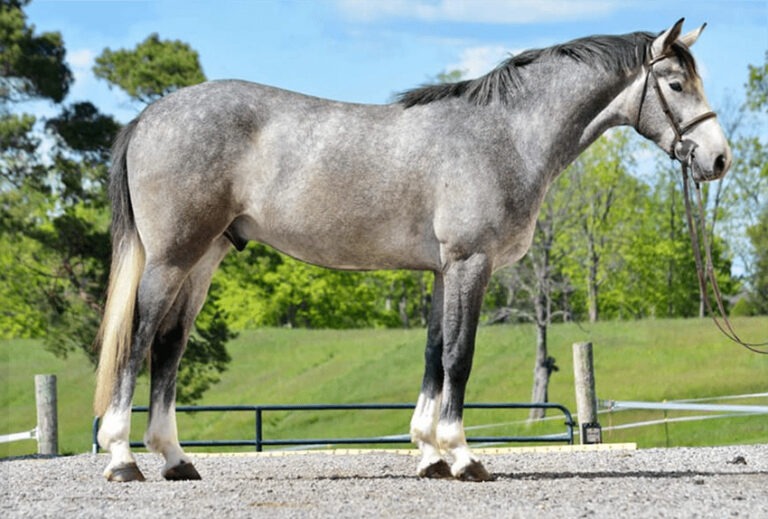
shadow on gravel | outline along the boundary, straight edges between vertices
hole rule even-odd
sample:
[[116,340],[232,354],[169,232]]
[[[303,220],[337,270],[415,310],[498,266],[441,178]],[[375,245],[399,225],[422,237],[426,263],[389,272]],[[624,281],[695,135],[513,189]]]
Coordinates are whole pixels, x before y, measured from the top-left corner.
[[760,471],[746,471],[740,472],[734,471],[716,472],[694,471],[625,471],[617,472],[604,471],[600,472],[564,472],[560,473],[550,472],[506,473],[494,473],[495,477],[500,480],[551,480],[574,479],[641,479],[645,478],[652,479],[669,479],[702,478],[721,476],[766,476],[768,472]]
[[[612,479],[651,479],[662,480],[667,479],[706,478],[722,476],[768,476],[768,471],[745,471],[741,472],[733,471],[714,472],[696,471],[604,471],[600,472],[533,472],[503,473],[497,472],[492,474],[495,481],[522,481],[582,479],[587,480]],[[413,475],[386,474],[376,475],[333,474],[315,476],[259,477],[251,478],[257,480],[300,480],[323,481],[435,481],[435,479],[423,478]],[[442,478],[446,481],[456,481],[452,478]]]

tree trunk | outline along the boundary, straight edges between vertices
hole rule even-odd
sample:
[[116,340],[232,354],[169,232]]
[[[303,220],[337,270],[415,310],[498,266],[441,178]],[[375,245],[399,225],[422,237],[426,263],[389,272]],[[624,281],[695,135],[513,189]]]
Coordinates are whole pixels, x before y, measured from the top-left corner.
[[409,328],[410,324],[409,318],[407,310],[407,306],[408,300],[405,291],[401,296],[400,301],[399,299],[398,309],[402,327],[406,329]]
[[[549,359],[547,347],[547,326],[546,322],[539,322],[537,325],[537,344],[534,369],[533,378],[533,383],[531,403],[544,403],[548,402],[548,386],[550,370],[548,360]],[[534,408],[530,410],[529,417],[530,420],[541,419],[545,417],[545,410],[541,408]]]
[[572,314],[570,298],[572,291],[571,287],[570,280],[566,277],[564,285],[564,289],[562,295],[562,302],[563,322],[567,323],[572,321]]
[[588,278],[587,282],[588,296],[588,307],[589,321],[592,323],[597,322],[599,317],[599,295],[598,278],[599,256],[595,246],[594,239],[591,235],[588,239]]

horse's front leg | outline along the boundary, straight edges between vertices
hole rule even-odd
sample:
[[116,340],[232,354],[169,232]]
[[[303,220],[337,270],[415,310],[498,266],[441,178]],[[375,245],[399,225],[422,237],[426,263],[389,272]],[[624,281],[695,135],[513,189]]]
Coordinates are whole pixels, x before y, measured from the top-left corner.
[[436,430],[440,409],[444,376],[442,360],[443,344],[442,324],[443,308],[443,282],[442,273],[437,272],[435,276],[428,326],[427,341],[425,352],[425,370],[421,390],[411,422],[410,431],[412,441],[419,447],[422,457],[418,467],[418,475],[422,477],[437,478],[448,478],[452,477],[449,466],[443,458],[437,441]]
[[466,386],[471,370],[477,328],[483,296],[490,276],[490,263],[484,254],[476,254],[464,260],[456,261],[450,264],[444,273],[443,336],[443,347],[442,360],[444,375],[442,397],[436,433],[438,443],[442,451],[453,460],[450,473],[457,479],[473,481],[483,481],[490,480],[491,476],[470,450],[466,441],[463,424],[463,409]]

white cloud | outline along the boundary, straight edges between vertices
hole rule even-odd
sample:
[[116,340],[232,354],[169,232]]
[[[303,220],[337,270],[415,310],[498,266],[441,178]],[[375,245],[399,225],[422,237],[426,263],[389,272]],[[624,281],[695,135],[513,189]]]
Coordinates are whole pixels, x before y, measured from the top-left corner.
[[463,50],[460,55],[458,62],[449,64],[446,68],[447,72],[458,70],[462,72],[464,78],[474,78],[482,75],[494,68],[502,61],[514,53],[507,48],[499,45],[494,46],[488,46],[470,47]]
[[91,69],[94,63],[95,53],[89,49],[81,49],[67,53],[67,61],[71,68],[74,78],[74,88],[79,88],[92,81],[93,77]]
[[338,7],[349,18],[360,21],[372,21],[389,18],[403,18],[434,22],[441,21],[476,23],[495,23],[524,24],[551,21],[576,20],[592,18],[611,12],[618,8],[618,2],[614,0],[514,0],[391,0],[383,1],[361,0],[337,0]]
[[68,53],[68,61],[73,67],[77,68],[81,68],[90,67],[93,62],[94,58],[94,52],[89,49],[83,49]]

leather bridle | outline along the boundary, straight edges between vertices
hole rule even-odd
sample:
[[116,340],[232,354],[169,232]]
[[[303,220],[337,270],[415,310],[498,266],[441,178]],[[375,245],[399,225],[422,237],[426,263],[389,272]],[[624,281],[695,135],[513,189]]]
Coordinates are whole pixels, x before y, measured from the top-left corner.
[[647,94],[649,82],[652,82],[653,86],[662,109],[675,135],[674,139],[668,153],[671,158],[679,160],[682,162],[689,161],[697,144],[689,141],[691,146],[683,146],[683,153],[679,154],[677,152],[678,145],[684,142],[683,137],[701,123],[711,118],[717,117],[716,113],[712,111],[705,112],[695,117],[683,124],[679,124],[672,112],[668,102],[661,89],[659,80],[653,66],[662,61],[671,58],[667,53],[651,58],[646,66],[647,71],[635,123],[635,128],[639,128],[640,119]]
[[[675,138],[668,152],[671,159],[681,162],[685,208],[688,227],[695,259],[700,294],[706,308],[719,330],[728,338],[755,353],[768,354],[768,342],[758,343],[747,343],[736,334],[727,315],[714,270],[710,243],[707,239],[705,210],[699,182],[691,178],[690,171],[696,143],[683,140],[684,136],[699,124],[716,116],[716,112],[710,111],[701,114],[681,125],[677,122],[661,89],[659,80],[654,70],[653,66],[671,56],[664,54],[656,57],[652,57],[646,66],[647,71],[634,127],[639,129],[640,119],[648,89],[648,83],[652,83],[662,109],[675,134]],[[700,236],[694,222],[690,197],[691,181],[692,179],[697,199],[701,232]],[[710,282],[720,319],[713,309],[708,293],[707,280]],[[702,259],[702,247],[706,258]]]

